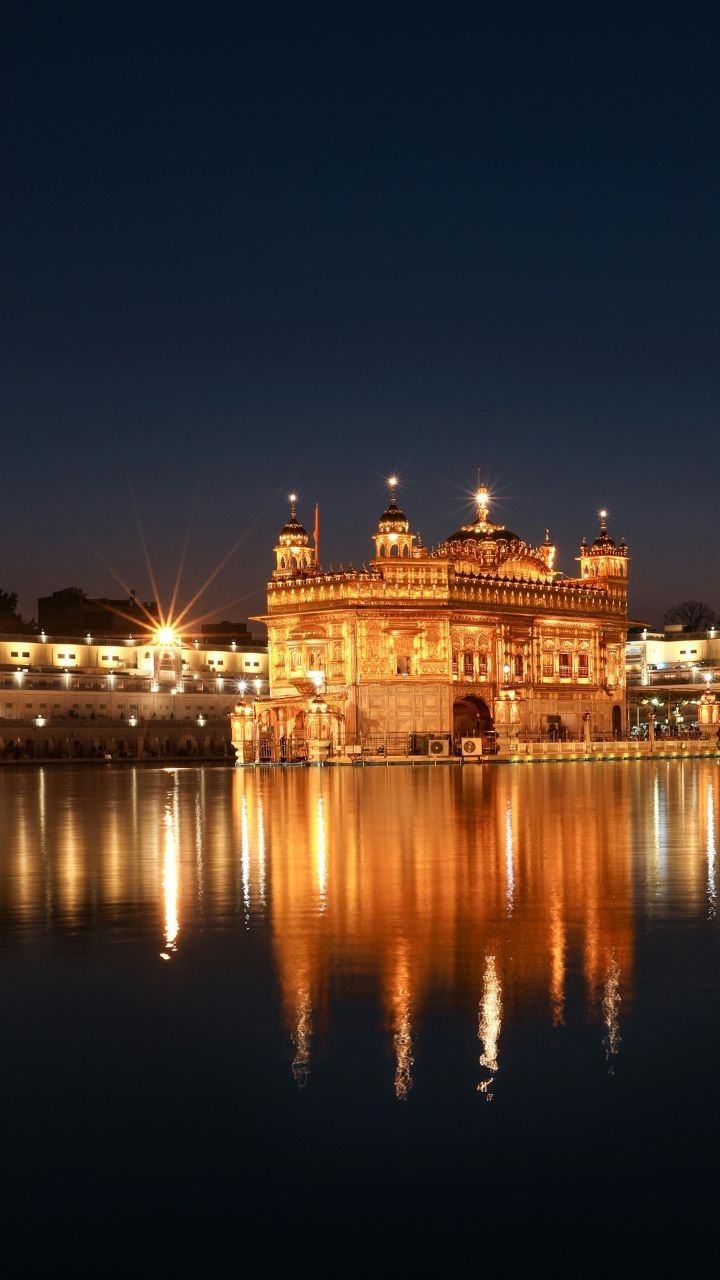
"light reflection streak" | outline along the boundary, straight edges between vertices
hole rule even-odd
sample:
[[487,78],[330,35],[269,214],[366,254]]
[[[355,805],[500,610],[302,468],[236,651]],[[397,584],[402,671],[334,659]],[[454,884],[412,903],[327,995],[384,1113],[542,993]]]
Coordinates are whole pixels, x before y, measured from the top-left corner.
[[511,800],[508,796],[506,807],[505,826],[505,849],[507,910],[509,915],[512,914],[515,884],[514,875],[512,816],[512,805]]
[[309,989],[305,987],[299,987],[296,994],[296,1023],[292,1036],[292,1040],[295,1050],[292,1065],[292,1074],[299,1088],[304,1088],[310,1073],[310,1050],[312,1034],[312,1003]]
[[564,1009],[564,995],[566,935],[562,912],[559,904],[556,900],[551,907],[551,968],[550,993],[552,1012],[552,1025],[557,1028],[565,1024]]
[[168,960],[172,952],[176,951],[179,929],[178,906],[178,856],[174,815],[171,799],[166,804],[164,816],[163,867],[162,881],[165,917],[165,949],[161,954],[162,958]]
[[243,793],[240,808],[241,863],[242,898],[245,912],[246,925],[249,921],[250,903],[250,848],[247,797]]
[[614,1075],[614,1066],[611,1059],[618,1054],[621,1041],[619,1030],[619,1011],[621,1002],[620,987],[620,970],[613,952],[609,958],[606,974],[602,1002],[603,1017],[605,1026],[605,1035],[603,1041],[606,1057],[609,1061],[609,1073]]
[[257,860],[258,900],[262,906],[266,906],[266,843],[264,810],[262,799],[259,796],[257,814]]
[[483,988],[483,996],[479,1009],[478,1037],[483,1047],[479,1060],[480,1066],[489,1073],[486,1079],[481,1080],[477,1086],[477,1091],[485,1095],[488,1101],[492,1100],[494,1083],[499,1067],[497,1054],[502,1020],[502,989],[496,968],[495,955],[488,955],[486,961]]
[[321,913],[325,911],[326,903],[327,877],[327,862],[325,820],[322,794],[317,799],[316,832],[316,857],[317,879]]
[[662,820],[662,810],[659,778],[656,774],[653,786],[653,824],[656,862],[656,870],[659,877],[664,863],[664,850],[665,842],[663,838],[664,830],[664,824]]
[[715,821],[714,816],[714,788],[711,780],[708,785],[707,800],[707,830],[706,847],[707,871],[708,918],[715,920],[717,913],[716,857]]
[[198,793],[195,798],[194,816],[195,820],[194,825],[197,885],[198,900],[201,905],[204,894],[204,870],[203,847],[203,822],[204,798]]
[[395,978],[391,995],[394,1028],[393,1041],[396,1059],[394,1086],[396,1097],[401,1101],[406,1100],[413,1086],[412,1069],[414,1063],[412,1033],[410,966],[405,945],[402,945],[400,954],[397,958]]
[[396,1096],[399,1100],[405,1100],[413,1086],[412,1073],[412,1068],[414,1061],[412,1054],[412,1028],[409,1010],[407,1006],[402,1010],[399,1022],[393,1040],[396,1056],[396,1065],[394,1085]]

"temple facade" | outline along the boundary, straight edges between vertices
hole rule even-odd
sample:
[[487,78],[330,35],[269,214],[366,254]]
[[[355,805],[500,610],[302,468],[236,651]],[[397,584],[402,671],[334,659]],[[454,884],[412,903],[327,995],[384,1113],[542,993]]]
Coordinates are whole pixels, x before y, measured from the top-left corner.
[[466,751],[488,752],[521,738],[625,735],[625,648],[627,636],[628,548],[610,536],[604,511],[596,539],[580,543],[578,576],[567,577],[555,568],[556,551],[546,529],[544,542],[535,546],[489,518],[490,494],[484,486],[475,492],[475,517],[431,551],[424,547],[396,502],[397,480],[391,479],[389,502],[370,535],[375,553],[363,568],[328,572],[318,563],[316,547],[298,517],[294,494],[274,550],[275,566],[267,588],[267,613],[253,619],[267,626],[269,698],[239,704],[230,720],[239,763],[264,749],[266,758],[277,758],[281,743],[304,742],[319,756],[373,750],[398,754],[456,755]]

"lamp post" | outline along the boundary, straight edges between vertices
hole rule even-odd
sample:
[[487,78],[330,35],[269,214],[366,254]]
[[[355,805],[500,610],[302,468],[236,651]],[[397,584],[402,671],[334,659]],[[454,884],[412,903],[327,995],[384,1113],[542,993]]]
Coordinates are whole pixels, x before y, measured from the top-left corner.
[[655,738],[655,710],[651,707],[648,712],[648,734],[649,748],[650,752],[654,752]]

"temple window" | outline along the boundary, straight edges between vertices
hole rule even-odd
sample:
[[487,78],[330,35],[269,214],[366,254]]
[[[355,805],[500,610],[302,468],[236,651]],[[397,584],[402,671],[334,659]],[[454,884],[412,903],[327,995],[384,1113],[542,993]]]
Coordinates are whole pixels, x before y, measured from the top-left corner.
[[583,679],[587,679],[589,676],[589,656],[585,653],[580,653],[578,656],[578,678]]
[[451,664],[451,671],[453,677],[457,677],[459,670],[459,655],[457,651],[453,651],[452,655]]
[[568,652],[561,652],[559,656],[559,677],[562,679],[570,679],[572,671],[571,664],[571,654]]
[[523,678],[523,658],[521,654],[516,654],[514,660],[514,674],[516,678]]
[[472,652],[466,651],[463,655],[463,675],[472,677],[474,673],[474,656]]
[[478,656],[478,674],[482,677],[487,677],[488,673],[488,658],[486,653],[481,652]]
[[552,677],[554,674],[554,656],[552,651],[548,651],[543,654],[542,667],[543,677]]

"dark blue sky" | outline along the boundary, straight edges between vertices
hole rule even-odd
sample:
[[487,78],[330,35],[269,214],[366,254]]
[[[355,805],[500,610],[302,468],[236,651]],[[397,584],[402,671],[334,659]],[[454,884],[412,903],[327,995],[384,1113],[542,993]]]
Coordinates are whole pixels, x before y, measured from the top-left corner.
[[630,545],[632,617],[658,625],[667,606],[694,597],[719,608],[718,560],[718,296],[720,19],[714,6],[192,4],[9,3],[3,5],[0,47],[1,167],[0,407],[3,482],[0,509],[0,588],[18,591],[23,613],[35,616],[37,597],[72,584],[92,594],[154,596],[145,550],[166,605],[181,562],[183,602],[212,578],[196,609],[238,621],[263,610],[274,545],[294,489],[308,531],[319,503],[322,562],[360,565],[372,555],[371,537],[387,499],[386,476],[398,473],[398,501],[429,547],[470,518],[477,468],[496,496],[489,514],[535,544],[550,530],[561,570],[574,575],[581,537],[594,538],[601,506],[609,511],[609,532]]

